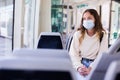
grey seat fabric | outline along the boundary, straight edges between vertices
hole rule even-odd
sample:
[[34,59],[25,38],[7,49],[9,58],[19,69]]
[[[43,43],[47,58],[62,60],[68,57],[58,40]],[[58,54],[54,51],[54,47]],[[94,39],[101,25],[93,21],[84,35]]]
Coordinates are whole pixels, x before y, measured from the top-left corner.
[[111,45],[108,51],[109,54],[117,54],[115,53],[120,51],[120,38],[118,38],[115,42],[115,43]]
[[61,58],[62,59],[63,58],[70,59],[69,55],[67,50],[62,50],[64,49],[60,50],[62,49],[29,49],[24,48],[20,49],[17,49],[13,51],[13,54],[10,54],[10,55],[22,57],[30,57],[35,58],[33,57],[38,58],[44,57],[53,58]]
[[[45,50],[38,50],[34,51],[30,50],[21,50],[21,52],[16,51],[12,54],[10,56],[10,53],[7,57],[1,58],[0,59],[0,76],[1,74],[0,79],[3,80],[67,80],[65,79],[70,80],[77,80],[76,78],[75,71],[73,70],[71,62],[66,54],[65,54],[66,52],[62,50],[61,51],[59,50],[48,50],[50,52],[48,52],[47,53],[47,49],[43,49]],[[58,53],[59,55],[56,54]],[[38,55],[33,55],[36,54]]]
[[120,59],[119,61],[115,61],[111,63],[109,67],[105,76],[105,79],[103,80],[120,80]]
[[68,38],[66,45],[66,49],[69,51],[70,50],[70,46],[73,38],[73,36],[69,36],[69,40]]
[[38,43],[37,48],[51,49],[63,49],[63,45],[60,33],[56,32],[41,32]]
[[1,68],[0,69],[0,75],[3,75],[1,76],[0,76],[1,80],[66,80],[64,79],[71,80],[76,80],[75,75],[75,73],[73,71],[72,66],[69,62],[68,60],[64,59],[42,59],[44,58],[38,59],[34,59],[28,58],[30,59],[26,58],[28,59],[22,58],[20,58],[16,57],[18,58],[9,59],[0,61]]
[[[97,59],[96,64],[92,70],[90,74],[87,79],[88,80],[103,80],[105,76],[107,70],[109,66],[113,61],[120,60],[120,55],[118,54],[115,55],[104,53]],[[120,52],[119,51],[119,53],[120,53]]]
[[66,50],[68,50],[69,52],[71,44],[73,37],[74,34],[76,30],[75,28],[72,32],[67,35],[66,46]]

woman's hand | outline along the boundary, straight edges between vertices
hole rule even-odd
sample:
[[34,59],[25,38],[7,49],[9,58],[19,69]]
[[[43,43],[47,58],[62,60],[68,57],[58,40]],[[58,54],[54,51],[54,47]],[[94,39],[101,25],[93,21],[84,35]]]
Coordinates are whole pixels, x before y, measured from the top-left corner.
[[80,74],[80,75],[85,76],[86,76],[90,73],[91,69],[91,67],[88,68],[84,66],[80,67],[77,69]]

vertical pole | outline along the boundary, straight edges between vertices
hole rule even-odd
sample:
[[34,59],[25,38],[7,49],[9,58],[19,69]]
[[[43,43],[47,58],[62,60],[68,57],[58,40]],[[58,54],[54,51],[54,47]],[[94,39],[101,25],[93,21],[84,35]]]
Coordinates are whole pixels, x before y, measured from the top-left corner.
[[109,26],[108,39],[108,45],[110,45],[110,37],[111,27],[111,23],[112,15],[111,17],[112,13],[111,14],[112,6],[112,0],[111,0],[110,5],[110,13],[108,14],[110,14],[109,18],[110,16],[109,21]]

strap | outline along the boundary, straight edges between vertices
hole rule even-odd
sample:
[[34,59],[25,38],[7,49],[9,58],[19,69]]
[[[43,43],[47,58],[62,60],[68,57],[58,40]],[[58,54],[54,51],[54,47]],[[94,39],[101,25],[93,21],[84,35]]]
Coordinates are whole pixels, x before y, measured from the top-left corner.
[[101,43],[103,36],[104,33],[102,32],[100,39],[100,43]]

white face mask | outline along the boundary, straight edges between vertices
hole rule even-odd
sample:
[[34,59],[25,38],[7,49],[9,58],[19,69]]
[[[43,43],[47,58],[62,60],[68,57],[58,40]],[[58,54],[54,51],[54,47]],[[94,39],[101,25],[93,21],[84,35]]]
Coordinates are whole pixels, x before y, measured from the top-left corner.
[[83,26],[88,30],[92,29],[95,25],[93,20],[83,20]]

